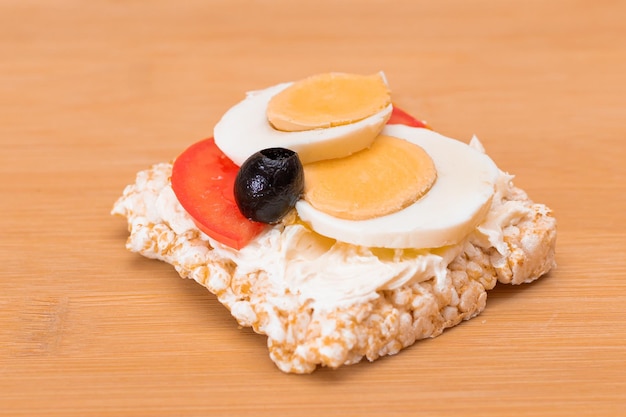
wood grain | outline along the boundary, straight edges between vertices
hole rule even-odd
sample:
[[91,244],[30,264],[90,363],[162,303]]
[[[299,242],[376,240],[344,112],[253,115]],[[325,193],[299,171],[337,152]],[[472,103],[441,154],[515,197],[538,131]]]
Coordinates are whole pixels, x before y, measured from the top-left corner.
[[[626,225],[626,105],[625,2],[607,0],[501,1],[365,1],[155,1],[0,0],[0,259],[3,290],[0,294],[0,416],[40,416],[349,415],[626,416]],[[282,375],[268,358],[264,338],[238,326],[211,294],[193,282],[180,279],[170,266],[129,253],[123,248],[127,233],[123,221],[108,215],[114,201],[138,171],[154,163],[170,160],[193,141],[209,136],[220,115],[247,91],[329,70],[364,73],[385,70],[397,104],[424,119],[442,133],[465,140],[477,133],[494,159],[536,200],[552,206],[559,222],[558,268],[535,284],[519,287],[499,286],[490,293],[485,313],[435,339],[419,342],[396,356],[335,370],[322,369],[309,376]]]

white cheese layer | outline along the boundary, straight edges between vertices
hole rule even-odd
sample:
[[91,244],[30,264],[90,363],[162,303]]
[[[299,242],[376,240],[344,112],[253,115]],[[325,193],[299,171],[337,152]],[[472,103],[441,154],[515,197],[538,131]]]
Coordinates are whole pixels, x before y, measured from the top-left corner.
[[[473,233],[476,238],[483,239],[498,250],[507,251],[503,241],[503,227],[507,226],[511,216],[517,217],[525,215],[528,210],[523,204],[515,201],[504,201],[513,191],[509,175],[501,173],[496,185],[496,190],[489,210],[478,227],[457,244],[437,249],[378,249],[344,243],[319,235],[295,219],[290,224],[273,226],[257,237],[239,252],[202,234],[201,236],[213,249],[188,242],[183,242],[182,257],[192,259],[213,259],[230,260],[237,265],[235,275],[265,274],[275,286],[298,296],[316,309],[328,310],[370,300],[379,297],[378,291],[398,288],[408,284],[426,281],[434,277],[445,278],[446,268],[463,247],[464,243]],[[171,166],[163,163],[163,169],[156,171],[159,175],[139,176],[134,186],[136,191],[120,201],[112,212],[120,214],[132,214],[135,223],[166,223],[178,234],[197,229],[188,214],[183,210],[171,188],[169,181]],[[142,244],[139,240],[129,240],[129,249],[151,256],[149,247],[132,247],[133,243]],[[156,251],[152,257],[158,257]]]

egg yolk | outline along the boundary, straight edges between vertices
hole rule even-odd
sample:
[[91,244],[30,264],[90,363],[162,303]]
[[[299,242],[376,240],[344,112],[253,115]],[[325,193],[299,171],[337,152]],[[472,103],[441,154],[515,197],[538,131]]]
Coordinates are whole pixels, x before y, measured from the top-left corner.
[[390,92],[385,79],[382,73],[370,75],[359,75],[343,73],[325,73],[309,77],[294,83],[273,97],[268,104],[266,113],[269,123],[276,129],[291,132],[333,127],[353,123],[373,115],[381,111],[391,104]]
[[436,181],[437,172],[433,161],[423,148],[405,140],[389,136],[382,135],[377,137],[372,146],[347,157],[320,161],[304,165],[304,176],[305,180],[304,199],[316,209],[332,216],[350,220],[365,220],[393,213],[411,205],[427,193]]

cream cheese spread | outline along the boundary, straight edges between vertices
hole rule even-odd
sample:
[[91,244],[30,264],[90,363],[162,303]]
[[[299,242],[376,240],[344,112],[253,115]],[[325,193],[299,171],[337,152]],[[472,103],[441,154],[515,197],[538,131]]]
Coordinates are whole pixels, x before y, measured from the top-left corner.
[[[372,248],[345,243],[321,236],[297,220],[295,214],[289,222],[269,227],[242,249],[236,250],[220,243],[200,232],[201,237],[210,244],[211,248],[192,242],[184,242],[185,250],[178,252],[186,259],[199,262],[208,259],[230,260],[237,266],[236,275],[265,274],[273,285],[299,297],[316,309],[327,310],[369,301],[378,297],[381,290],[393,290],[408,284],[423,282],[433,278],[445,279],[447,266],[459,254],[467,240],[471,238],[478,239],[495,248],[503,258],[507,255],[508,247],[504,241],[504,229],[528,214],[530,210],[520,202],[507,199],[517,190],[513,187],[510,175],[500,171],[489,211],[480,225],[463,240],[455,245],[432,249],[386,249]],[[147,213],[147,216],[137,216],[132,219],[135,224],[166,223],[176,234],[183,234],[189,231],[198,231],[193,221],[179,203],[169,183],[169,169],[154,170],[158,175],[138,177],[136,186],[140,193],[131,194],[114,208],[113,213]],[[150,249],[131,246],[141,239],[129,240],[129,249],[151,257]],[[470,145],[482,151],[482,147],[476,139]],[[153,210],[146,210],[146,205],[153,205]],[[158,257],[156,250],[152,257]],[[170,164],[163,164],[166,169]]]

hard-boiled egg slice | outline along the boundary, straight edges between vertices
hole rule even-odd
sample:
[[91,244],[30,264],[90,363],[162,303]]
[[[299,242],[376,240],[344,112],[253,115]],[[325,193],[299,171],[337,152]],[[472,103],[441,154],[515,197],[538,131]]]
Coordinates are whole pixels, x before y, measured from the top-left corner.
[[294,83],[284,83],[262,90],[248,93],[245,99],[228,110],[214,128],[215,144],[232,160],[239,166],[251,155],[260,150],[273,147],[283,147],[297,152],[302,163],[347,156],[369,146],[384,126],[392,111],[392,104],[388,105],[365,118],[350,123],[327,127],[319,127],[308,130],[296,131],[285,131],[276,129],[268,120],[267,113],[268,104],[275,95],[289,87]]
[[296,204],[296,209],[300,218],[319,234],[345,242],[363,246],[391,248],[432,248],[445,246],[457,243],[479,224],[489,209],[499,171],[495,164],[487,155],[476,150],[464,143],[444,136],[430,130],[399,125],[393,125],[384,127],[382,134],[410,141],[422,147],[430,156],[434,162],[437,172],[437,179],[426,195],[407,207],[394,213],[366,220],[346,220],[321,212],[303,199]]

